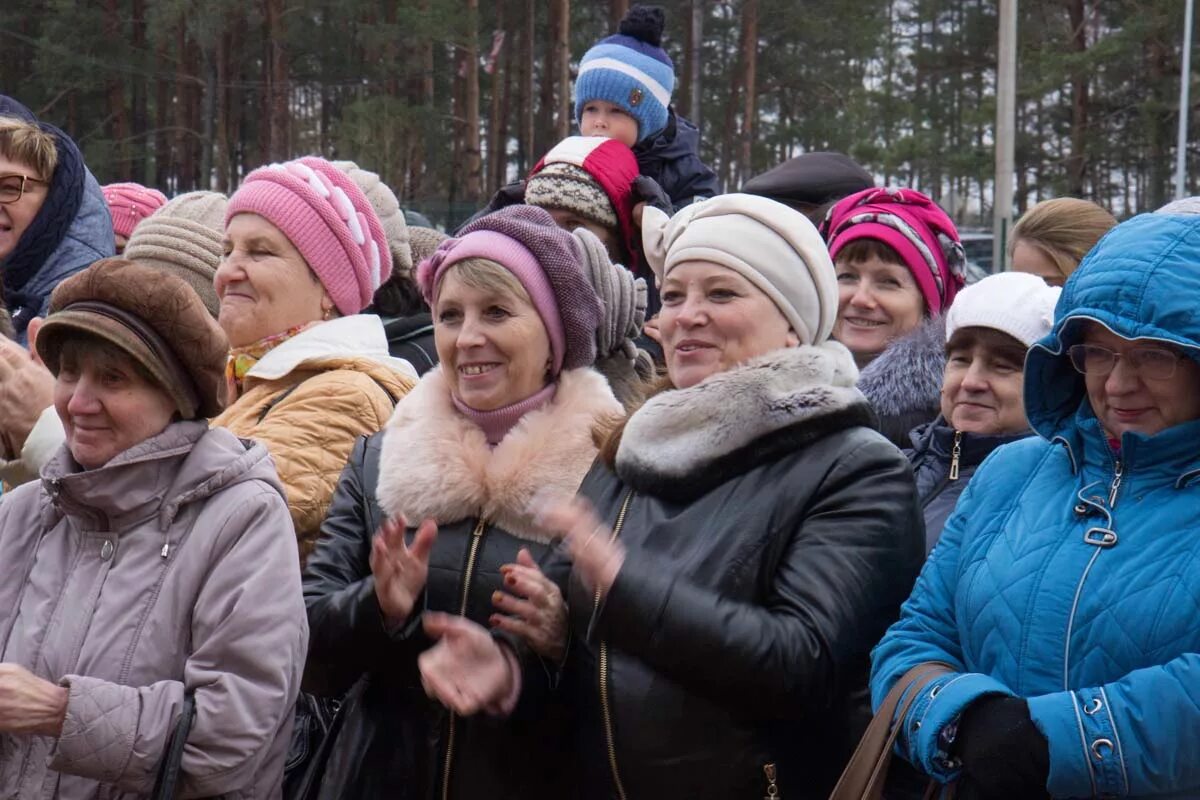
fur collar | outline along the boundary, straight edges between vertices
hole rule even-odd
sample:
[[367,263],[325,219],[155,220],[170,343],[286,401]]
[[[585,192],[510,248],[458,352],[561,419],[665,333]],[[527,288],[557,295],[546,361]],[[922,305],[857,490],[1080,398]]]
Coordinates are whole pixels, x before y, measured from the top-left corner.
[[665,391],[653,397],[628,419],[617,454],[616,473],[631,487],[669,500],[695,497],[741,473],[786,454],[832,432],[856,425],[873,425],[873,417],[861,393],[855,387],[857,371],[850,352],[832,340],[820,346],[804,346],[771,352],[738,368],[712,376],[690,389]]
[[882,416],[899,416],[938,407],[945,365],[945,318],[937,316],[928,319],[913,331],[893,342],[862,370],[858,385],[876,413]]
[[526,511],[537,491],[547,489],[573,495],[598,452],[591,434],[595,423],[605,416],[621,417],[624,412],[602,376],[588,368],[562,372],[554,401],[528,414],[494,448],[489,446],[481,429],[455,409],[442,368],[432,369],[400,403],[384,430],[377,495],[382,509],[390,516],[403,514],[411,525],[430,517],[442,525],[480,516],[515,536],[544,543],[552,538],[539,529]]

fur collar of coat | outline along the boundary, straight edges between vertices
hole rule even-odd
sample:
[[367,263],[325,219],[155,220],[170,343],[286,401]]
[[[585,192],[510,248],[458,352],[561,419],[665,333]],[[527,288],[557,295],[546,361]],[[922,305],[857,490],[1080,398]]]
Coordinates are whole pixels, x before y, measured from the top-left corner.
[[877,414],[883,417],[911,414],[939,406],[945,365],[946,330],[944,317],[937,316],[929,318],[910,333],[894,341],[862,370],[858,385]]
[[616,473],[629,487],[666,499],[685,499],[697,496],[750,469],[793,452],[816,439],[853,426],[873,426],[872,412],[855,384],[859,374],[849,351],[836,341],[817,346],[803,346],[774,351],[734,369],[714,375],[689,388],[670,390],[655,395],[631,416],[623,432],[616,459]]
[[593,437],[594,425],[605,417],[620,418],[624,413],[604,378],[589,367],[562,372],[554,399],[542,408],[527,413],[494,448],[489,445],[482,429],[454,408],[446,379],[440,367],[429,372],[400,402],[384,430],[377,497],[387,516],[403,515],[412,526],[429,517],[443,525],[479,516],[519,538],[545,543],[552,538],[536,525],[527,510],[536,493],[545,490],[574,495],[598,452]]

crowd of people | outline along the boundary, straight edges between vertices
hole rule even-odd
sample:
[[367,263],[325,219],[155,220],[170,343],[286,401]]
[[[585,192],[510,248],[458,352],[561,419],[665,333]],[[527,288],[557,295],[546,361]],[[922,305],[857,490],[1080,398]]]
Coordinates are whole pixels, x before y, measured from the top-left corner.
[[959,229],[932,198],[910,187],[882,186],[842,153],[805,153],[724,194],[697,154],[698,130],[671,108],[674,69],[662,46],[662,11],[635,5],[615,33],[582,55],[575,92],[578,128],[455,232],[410,226],[393,190],[358,163],[308,156],[251,170],[231,195],[197,191],[172,197],[131,182],[99,186],[69,135],[0,95],[0,553],[0,798],[90,798],[828,798],[877,709],[897,737],[883,798],[1200,797],[1200,502],[1200,203],[1188,199],[1120,223],[1093,202],[1065,197],[1036,204],[1014,226],[1007,270],[969,284]]

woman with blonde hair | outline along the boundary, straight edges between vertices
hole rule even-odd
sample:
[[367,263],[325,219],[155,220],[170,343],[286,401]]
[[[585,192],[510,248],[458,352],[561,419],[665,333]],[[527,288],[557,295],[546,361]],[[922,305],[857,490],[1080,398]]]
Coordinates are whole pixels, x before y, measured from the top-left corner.
[[1008,253],[1013,271],[1039,275],[1051,286],[1062,286],[1087,253],[1118,222],[1109,212],[1091,201],[1066,197],[1040,202],[1027,211],[1014,226],[1008,248]]

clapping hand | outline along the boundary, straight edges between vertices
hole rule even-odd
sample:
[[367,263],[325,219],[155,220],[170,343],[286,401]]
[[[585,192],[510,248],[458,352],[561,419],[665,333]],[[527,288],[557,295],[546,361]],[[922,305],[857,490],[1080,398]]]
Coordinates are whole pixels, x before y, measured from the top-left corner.
[[545,529],[562,536],[577,573],[587,588],[603,596],[610,590],[624,561],[626,551],[623,545],[613,537],[613,531],[598,519],[591,504],[585,499],[578,497],[541,498],[536,502],[538,520]]
[[520,637],[538,654],[556,663],[561,662],[565,651],[567,623],[567,608],[558,585],[544,575],[527,549],[523,548],[518,553],[516,564],[506,564],[501,567],[505,590],[493,593],[493,604],[503,613],[491,615],[491,625]]
[[501,644],[483,627],[465,618],[438,612],[427,612],[422,619],[425,633],[438,642],[419,656],[418,664],[426,693],[460,716],[469,716],[483,711],[493,714],[505,714],[511,712],[519,686],[516,657]]
[[375,592],[381,610],[388,625],[393,627],[401,625],[408,620],[417,598],[426,585],[430,553],[437,535],[437,526],[433,520],[428,519],[421,523],[410,547],[405,540],[406,521],[401,517],[386,521],[373,539],[370,557],[370,567],[375,580]]

